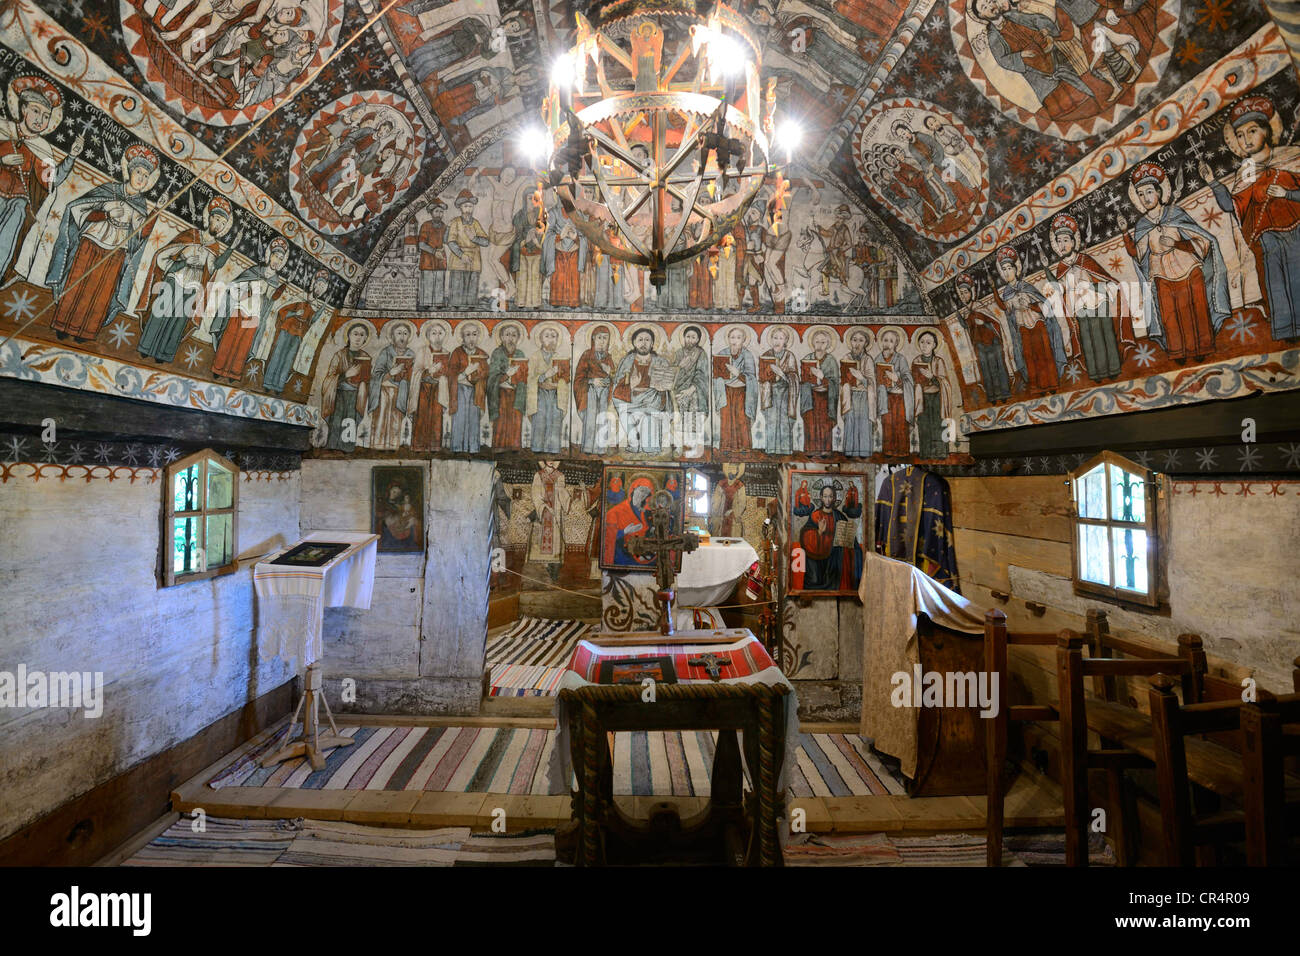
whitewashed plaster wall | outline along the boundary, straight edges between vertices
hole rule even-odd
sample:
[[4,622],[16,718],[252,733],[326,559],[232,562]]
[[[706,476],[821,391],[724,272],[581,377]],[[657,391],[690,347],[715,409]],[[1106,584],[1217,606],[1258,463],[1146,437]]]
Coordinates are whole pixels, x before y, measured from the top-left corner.
[[156,582],[163,489],[159,480],[148,481],[149,469],[137,469],[135,480],[43,477],[38,481],[13,473],[0,490],[0,670],[13,673],[21,663],[30,671],[102,671],[104,684],[102,717],[90,719],[81,710],[0,707],[0,839],[155,754],[180,742],[293,677],[291,662],[256,659],[251,559],[298,537],[300,481],[297,471],[240,483],[238,552],[249,557],[234,574],[161,589]]
[[1292,665],[1300,650],[1300,481],[1186,481],[1167,478],[1169,525],[1165,543],[1169,582],[1169,615],[1152,615],[1077,596],[1068,577],[1035,568],[1009,566],[1011,594],[1082,617],[1091,606],[1105,610],[1112,630],[1172,644],[1180,633],[1201,634],[1208,654],[1248,669],[1263,687],[1286,694],[1292,687]]
[[[492,463],[471,461],[339,460],[308,459],[303,462],[301,531],[370,531],[372,467],[410,465],[425,468],[425,553],[377,555],[374,590],[370,610],[330,609],[325,610],[323,667],[330,706],[339,712],[427,714],[475,714],[481,699],[488,597]],[[348,677],[356,682],[356,701],[343,701],[341,681]]]

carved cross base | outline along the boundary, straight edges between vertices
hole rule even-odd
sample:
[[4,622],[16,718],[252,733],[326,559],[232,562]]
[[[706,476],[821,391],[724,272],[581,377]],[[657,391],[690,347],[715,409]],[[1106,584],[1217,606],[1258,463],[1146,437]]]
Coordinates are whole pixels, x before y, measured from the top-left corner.
[[676,596],[675,589],[660,589],[655,592],[656,601],[659,605],[659,630],[662,635],[671,635],[675,633],[673,614],[673,602]]

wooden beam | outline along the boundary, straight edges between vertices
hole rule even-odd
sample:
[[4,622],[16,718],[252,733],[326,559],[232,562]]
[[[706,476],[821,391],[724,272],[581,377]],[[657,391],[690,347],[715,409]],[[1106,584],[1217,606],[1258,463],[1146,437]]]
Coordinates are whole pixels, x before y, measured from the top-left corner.
[[1300,438],[1300,389],[1222,401],[1196,403],[1169,409],[1102,416],[1074,421],[971,433],[970,452],[975,458],[1057,455],[1071,453],[1093,453],[1103,449],[1121,451],[1201,445],[1240,444],[1244,418],[1255,419],[1258,442],[1294,441]]
[[290,714],[296,677],[214,722],[191,738],[149,758],[23,828],[0,843],[0,866],[90,866],[168,811],[173,789],[271,724]]
[[224,447],[253,448],[303,452],[309,449],[311,428],[182,408],[9,378],[0,378],[0,428],[39,432],[45,419],[54,419],[60,439],[133,440],[186,443]]

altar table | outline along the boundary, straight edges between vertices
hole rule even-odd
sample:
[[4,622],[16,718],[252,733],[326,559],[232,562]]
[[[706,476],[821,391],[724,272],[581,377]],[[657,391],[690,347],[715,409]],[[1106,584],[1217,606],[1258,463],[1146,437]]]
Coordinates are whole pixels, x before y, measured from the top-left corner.
[[[723,843],[727,860],[748,865],[781,866],[781,846],[790,768],[798,732],[797,700],[792,686],[747,628],[685,631],[668,639],[656,633],[616,633],[579,641],[560,682],[555,706],[558,734],[550,771],[551,793],[571,792],[573,823],[561,841],[574,840],[574,863],[581,865],[632,861],[639,850],[685,849],[701,837]],[[665,809],[647,822],[627,818],[613,802],[610,733],[629,731],[718,730],[709,808],[691,821],[680,822]],[[751,794],[742,798],[741,751],[751,782]],[[639,675],[657,673],[652,697]],[[576,771],[577,789],[570,789]]]

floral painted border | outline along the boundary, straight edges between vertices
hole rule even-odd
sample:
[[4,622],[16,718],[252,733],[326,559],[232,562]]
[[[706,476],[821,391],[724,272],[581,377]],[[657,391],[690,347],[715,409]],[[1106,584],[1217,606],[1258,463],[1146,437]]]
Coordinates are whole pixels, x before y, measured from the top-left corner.
[[1261,355],[1251,356],[1153,375],[1141,380],[1061,393],[1040,399],[971,411],[962,417],[962,430],[966,433],[1003,429],[1173,407],[1190,403],[1300,388],[1300,348]]
[[242,389],[192,379],[168,372],[138,368],[115,360],[20,338],[11,338],[0,343],[0,376],[213,413],[314,428],[323,423],[318,410],[311,406],[259,395]]

